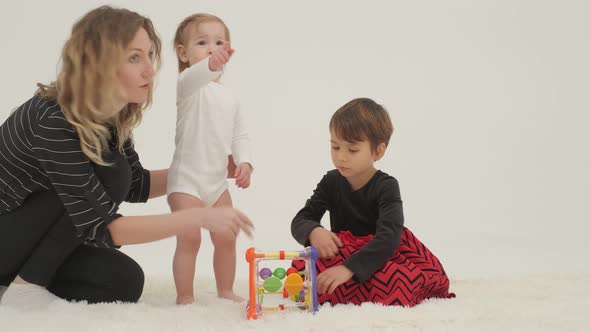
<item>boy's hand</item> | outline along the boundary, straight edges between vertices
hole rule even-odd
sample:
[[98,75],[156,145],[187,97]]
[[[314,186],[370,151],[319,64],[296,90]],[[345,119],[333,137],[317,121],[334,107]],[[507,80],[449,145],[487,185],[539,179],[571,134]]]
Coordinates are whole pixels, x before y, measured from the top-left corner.
[[236,168],[234,173],[234,177],[236,178],[235,182],[238,187],[241,188],[245,189],[249,187],[250,183],[250,176],[253,170],[253,169],[250,163],[246,162],[242,163],[240,163]]
[[226,43],[223,47],[219,47],[210,54],[209,59],[209,69],[212,71],[218,71],[222,69],[225,64],[229,61],[235,50],[231,48],[230,44]]
[[343,265],[338,265],[340,266],[332,267],[327,269],[323,272],[318,275],[317,280],[318,290],[318,294],[327,294],[331,293],[340,285],[348,281],[353,276],[353,272]]
[[310,243],[318,250],[321,258],[332,258],[339,252],[338,248],[342,246],[342,242],[336,234],[321,227],[317,227],[313,229],[309,236]]

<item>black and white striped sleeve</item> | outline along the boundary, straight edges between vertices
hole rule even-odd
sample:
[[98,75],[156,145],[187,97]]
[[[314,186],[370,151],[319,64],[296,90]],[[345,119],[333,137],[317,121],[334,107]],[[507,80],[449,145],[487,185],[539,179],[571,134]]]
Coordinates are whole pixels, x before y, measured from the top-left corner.
[[132,174],[131,185],[125,201],[133,203],[145,202],[148,200],[150,191],[150,172],[142,167],[137,153],[134,148],[131,138],[124,143],[124,151],[127,161],[130,166]]
[[86,244],[99,247],[116,247],[113,242],[107,226],[116,218],[121,215],[116,214],[118,206],[108,195],[96,175],[93,167],[88,158],[81,150],[79,137],[73,127],[65,119],[62,112],[56,112],[42,116],[34,130],[33,149],[41,165],[62,202],[75,227],[77,234]]

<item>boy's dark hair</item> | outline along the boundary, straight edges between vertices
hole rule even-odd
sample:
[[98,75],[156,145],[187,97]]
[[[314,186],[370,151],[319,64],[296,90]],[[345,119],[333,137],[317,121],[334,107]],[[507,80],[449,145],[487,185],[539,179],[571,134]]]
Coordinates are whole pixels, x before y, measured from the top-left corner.
[[373,152],[382,142],[387,146],[393,132],[393,126],[388,113],[383,106],[368,98],[358,98],[350,101],[338,109],[333,115],[330,121],[329,126],[330,130],[334,130],[336,135],[340,138],[350,142],[356,142],[365,140],[369,141]]

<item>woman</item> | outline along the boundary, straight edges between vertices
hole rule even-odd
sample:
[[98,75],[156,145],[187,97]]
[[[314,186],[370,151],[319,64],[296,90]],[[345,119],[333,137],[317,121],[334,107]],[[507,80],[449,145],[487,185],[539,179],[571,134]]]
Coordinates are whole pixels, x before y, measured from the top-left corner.
[[68,300],[85,300],[90,303],[120,301],[133,302],[138,301],[143,289],[143,273],[137,262],[115,249],[122,245],[150,242],[172,236],[197,234],[201,226],[212,232],[232,232],[236,237],[241,229],[250,235],[253,225],[247,217],[235,209],[190,209],[169,214],[131,217],[115,213],[122,201],[141,202],[166,194],[167,170],[148,171],[143,168],[131,140],[132,131],[140,122],[143,112],[151,102],[153,77],[160,60],[161,42],[149,19],[131,11],[104,6],[90,11],[75,24],[62,52],[62,68],[56,81],[48,85],[40,84],[36,95],[19,107],[0,127],[0,279],[0,285],[9,286],[0,300],[2,305],[43,305],[59,297]]

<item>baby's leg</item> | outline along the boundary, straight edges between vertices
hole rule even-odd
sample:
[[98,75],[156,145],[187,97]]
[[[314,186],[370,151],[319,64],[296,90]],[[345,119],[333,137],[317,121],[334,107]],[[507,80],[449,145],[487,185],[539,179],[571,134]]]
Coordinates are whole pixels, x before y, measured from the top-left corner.
[[[235,278],[236,266],[236,238],[234,233],[230,231],[226,233],[210,233],[211,238],[215,248],[213,260],[214,266],[214,271],[216,280],[218,296],[222,298],[230,299],[237,302],[241,302],[245,299],[234,293],[233,286]],[[228,190],[226,190],[214,205],[214,207],[232,207],[232,202],[230,194]]]
[[[195,272],[195,266],[197,254],[200,247],[201,239],[200,231],[198,235],[188,236],[177,236],[177,244],[173,262],[173,272],[177,295],[177,304],[189,304],[194,303],[194,287],[193,287]],[[201,208],[206,205],[199,199],[191,195],[182,193],[171,193],[168,198],[168,202],[172,212],[190,208]]]

